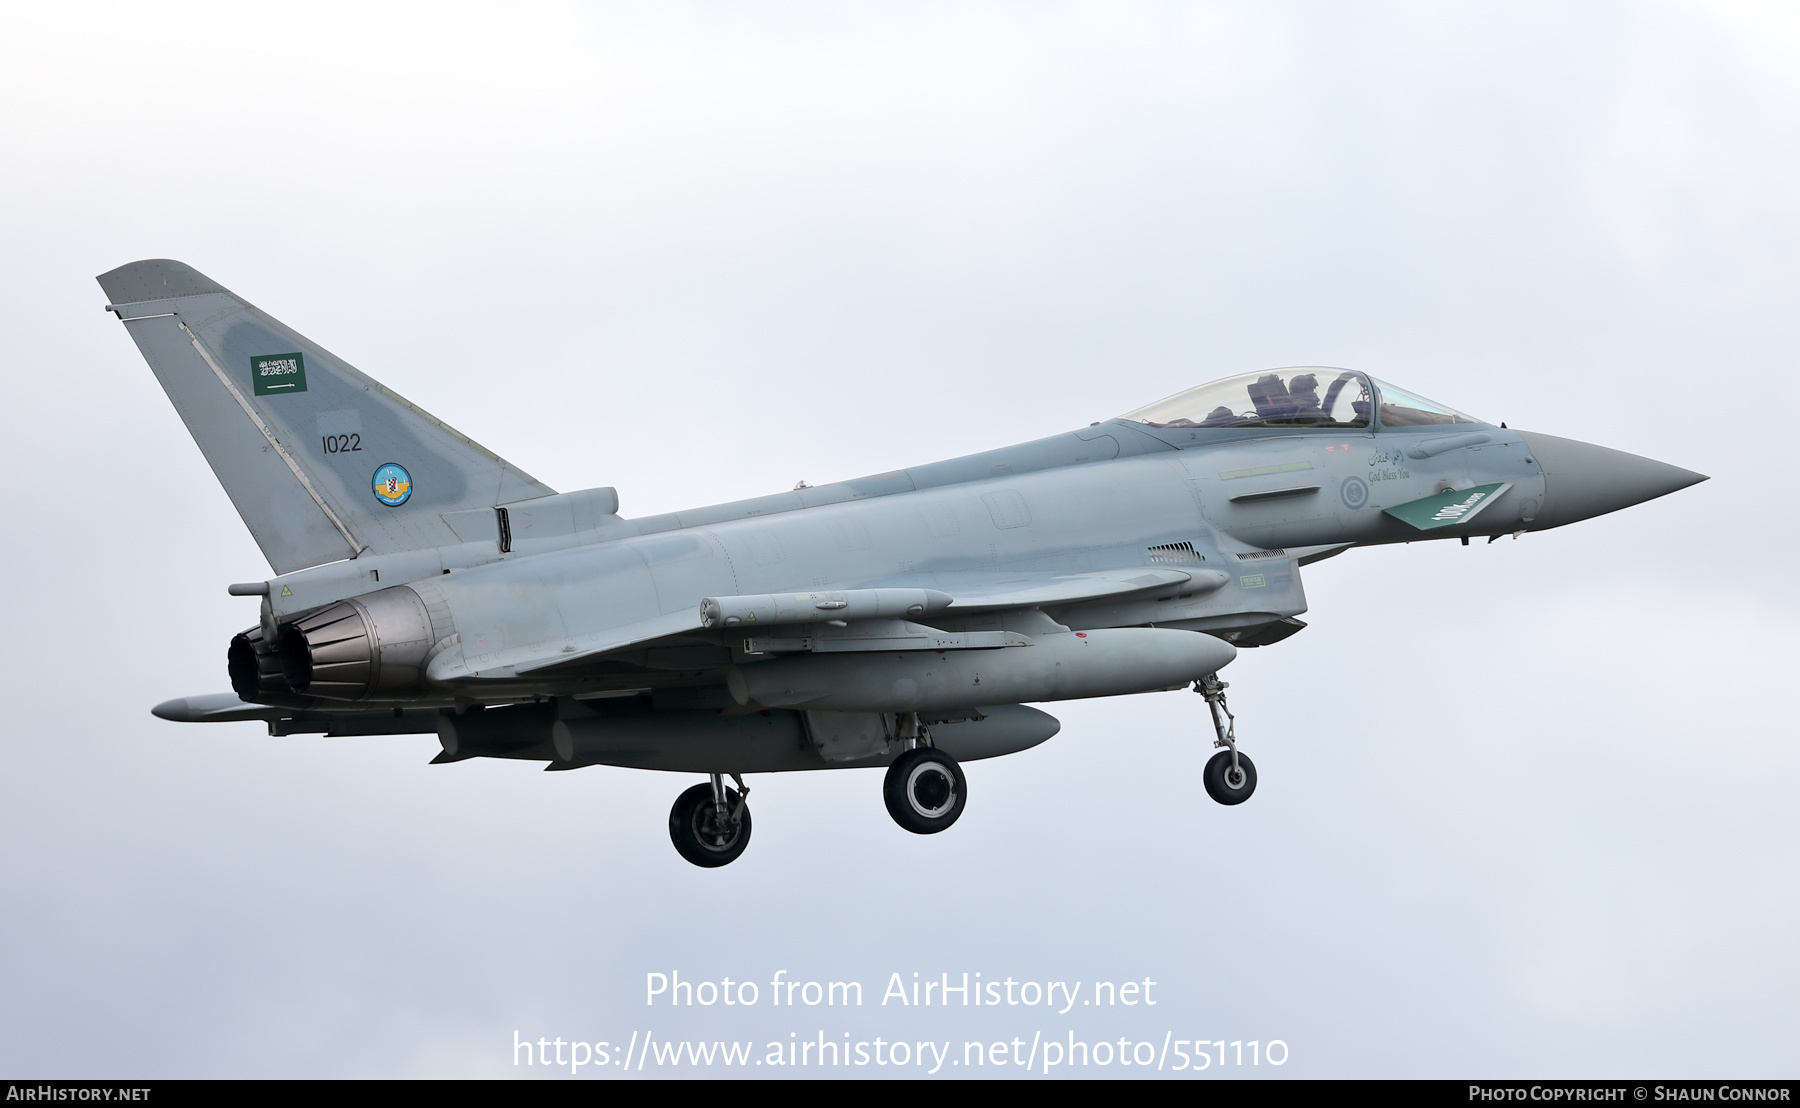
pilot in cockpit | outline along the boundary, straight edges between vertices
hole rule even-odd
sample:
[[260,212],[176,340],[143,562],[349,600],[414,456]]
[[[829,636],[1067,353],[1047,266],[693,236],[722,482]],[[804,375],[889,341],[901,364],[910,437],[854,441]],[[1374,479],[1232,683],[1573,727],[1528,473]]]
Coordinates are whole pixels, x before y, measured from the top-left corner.
[[1324,422],[1325,416],[1318,392],[1317,376],[1311,373],[1295,374],[1288,382],[1289,417],[1296,422],[1307,423]]
[[1121,416],[1159,429],[1245,429],[1263,427],[1314,428],[1370,428],[1376,403],[1380,404],[1380,421],[1390,426],[1479,421],[1351,371],[1316,367],[1292,367],[1284,370],[1242,374],[1209,382]]

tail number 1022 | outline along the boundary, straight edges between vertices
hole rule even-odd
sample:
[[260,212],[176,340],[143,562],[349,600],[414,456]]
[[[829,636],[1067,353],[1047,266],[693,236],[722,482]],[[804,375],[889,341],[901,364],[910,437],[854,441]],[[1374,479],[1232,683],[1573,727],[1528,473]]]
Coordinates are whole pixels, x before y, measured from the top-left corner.
[[360,434],[352,433],[341,435],[328,435],[322,437],[322,444],[324,453],[331,454],[346,452],[357,452],[361,450],[360,441]]

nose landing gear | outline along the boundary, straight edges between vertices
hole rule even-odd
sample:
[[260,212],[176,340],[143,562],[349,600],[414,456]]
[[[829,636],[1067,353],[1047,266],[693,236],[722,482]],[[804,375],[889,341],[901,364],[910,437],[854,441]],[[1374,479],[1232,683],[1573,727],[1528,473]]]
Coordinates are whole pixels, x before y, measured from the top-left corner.
[[1217,736],[1214,746],[1226,748],[1209,759],[1202,773],[1203,784],[1210,798],[1223,805],[1237,805],[1248,799],[1255,790],[1257,779],[1255,766],[1249,758],[1238,751],[1235,738],[1235,718],[1227,707],[1224,691],[1229,684],[1219,681],[1215,672],[1197,680],[1193,690],[1204,697],[1208,705]]

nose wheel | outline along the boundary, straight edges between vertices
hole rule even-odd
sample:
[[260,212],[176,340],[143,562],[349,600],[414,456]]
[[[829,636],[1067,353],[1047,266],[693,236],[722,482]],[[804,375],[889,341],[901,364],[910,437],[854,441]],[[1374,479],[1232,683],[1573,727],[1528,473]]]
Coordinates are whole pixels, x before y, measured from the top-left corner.
[[751,819],[746,800],[749,789],[737,774],[730,775],[738,787],[736,791],[725,787],[721,775],[712,773],[710,783],[696,785],[682,793],[675,802],[670,813],[670,836],[676,849],[689,863],[706,868],[716,868],[733,862],[747,847],[751,833]]
[[1225,748],[1210,758],[1202,772],[1203,784],[1208,795],[1218,803],[1229,806],[1241,804],[1253,794],[1257,781],[1256,767],[1249,758],[1238,751],[1235,738],[1235,720],[1226,703],[1224,691],[1229,685],[1219,681],[1216,673],[1201,677],[1195,684],[1194,691],[1202,695],[1208,704],[1217,737],[1214,746]]
[[1209,760],[1203,770],[1203,784],[1208,795],[1222,805],[1237,805],[1248,799],[1255,790],[1257,778],[1254,763],[1245,755],[1232,751],[1220,751]]

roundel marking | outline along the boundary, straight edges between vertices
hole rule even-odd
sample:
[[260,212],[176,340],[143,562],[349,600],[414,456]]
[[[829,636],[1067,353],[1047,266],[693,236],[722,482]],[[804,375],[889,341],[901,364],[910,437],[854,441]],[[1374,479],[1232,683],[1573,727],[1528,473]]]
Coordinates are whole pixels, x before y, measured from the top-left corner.
[[1359,509],[1367,504],[1369,497],[1369,489],[1367,485],[1362,479],[1355,477],[1349,477],[1343,482],[1340,492],[1341,498],[1345,506],[1353,510]]
[[397,463],[385,463],[375,471],[372,482],[372,487],[375,498],[383,504],[390,507],[398,507],[408,500],[412,492],[411,476],[405,467]]

